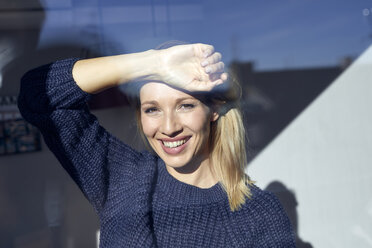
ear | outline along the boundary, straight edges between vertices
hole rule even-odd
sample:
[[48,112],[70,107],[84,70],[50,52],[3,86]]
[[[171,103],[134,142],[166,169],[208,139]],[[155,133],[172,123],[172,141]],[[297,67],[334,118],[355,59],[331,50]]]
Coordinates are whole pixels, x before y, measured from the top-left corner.
[[213,111],[211,117],[211,122],[214,122],[218,120],[219,116],[218,112],[217,111]]

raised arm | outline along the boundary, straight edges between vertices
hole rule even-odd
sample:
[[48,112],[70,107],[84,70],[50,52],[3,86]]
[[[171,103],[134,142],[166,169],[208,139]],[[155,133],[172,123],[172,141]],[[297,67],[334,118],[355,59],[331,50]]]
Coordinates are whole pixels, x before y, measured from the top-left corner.
[[128,166],[133,168],[140,155],[129,147],[118,143],[104,128],[100,126],[96,117],[90,113],[86,103],[91,93],[95,93],[119,84],[128,83],[132,81],[162,81],[175,86],[191,90],[208,90],[221,83],[227,76],[221,73],[223,66],[220,55],[214,52],[212,46],[200,44],[173,47],[165,50],[150,50],[146,52],[84,60],[68,59],[40,67],[29,72],[22,78],[19,100],[19,108],[24,118],[40,129],[48,146],[52,151],[98,212],[104,205],[106,199],[110,181],[109,170],[107,166],[109,154],[119,146]]
[[170,85],[192,91],[209,91],[215,86],[222,83],[227,79],[227,74],[223,73],[224,65],[221,61],[221,55],[214,51],[213,46],[202,44],[191,44],[189,45],[181,45],[162,50],[149,50],[144,52],[97,58],[78,61],[74,66],[73,71],[73,77],[79,87],[84,91],[88,93],[96,93],[108,88],[122,84],[137,81],[157,81],[164,82]]

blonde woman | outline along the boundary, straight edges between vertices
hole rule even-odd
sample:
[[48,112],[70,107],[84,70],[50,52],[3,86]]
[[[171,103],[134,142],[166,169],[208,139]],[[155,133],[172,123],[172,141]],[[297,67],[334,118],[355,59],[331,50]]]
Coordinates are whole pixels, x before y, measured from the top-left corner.
[[[100,247],[290,247],[294,247],[294,236],[288,219],[278,201],[273,195],[254,186],[244,171],[246,164],[244,130],[240,114],[227,92],[215,92],[216,88],[225,89],[227,76],[219,53],[215,52],[212,46],[203,44],[190,44],[170,47],[165,49],[85,60],[70,59],[56,62],[30,71],[23,77],[19,99],[19,107],[24,118],[38,127],[41,131],[48,146],[71,176],[94,207],[100,219],[101,227]],[[86,102],[92,94],[120,84],[138,85],[138,116],[140,127],[153,152],[138,152],[111,135],[101,126],[87,108]]]

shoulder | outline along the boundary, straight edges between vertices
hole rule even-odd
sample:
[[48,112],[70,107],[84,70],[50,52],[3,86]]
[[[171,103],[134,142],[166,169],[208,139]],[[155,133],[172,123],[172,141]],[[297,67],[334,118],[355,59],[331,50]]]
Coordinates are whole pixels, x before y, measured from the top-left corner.
[[258,186],[254,185],[250,186],[252,197],[249,199],[247,199],[247,206],[260,206],[261,211],[270,211],[268,212],[275,211],[281,211],[283,210],[281,205],[277,197],[272,193],[268,191],[260,189]]
[[[242,208],[242,211],[248,213],[252,217],[258,222],[264,222],[270,220],[271,223],[276,220],[279,221],[283,219],[287,220],[288,218],[280,202],[276,196],[272,193],[261,189],[256,185],[252,185],[250,188],[252,194],[251,198],[247,198],[245,203]],[[261,224],[265,225],[264,223]]]
[[246,200],[246,202],[241,210],[246,218],[246,224],[249,222],[254,233],[255,239],[258,242],[266,245],[271,244],[276,245],[267,247],[294,247],[294,235],[290,221],[281,204],[277,197],[271,192],[263,190],[256,186],[250,186],[252,197]]

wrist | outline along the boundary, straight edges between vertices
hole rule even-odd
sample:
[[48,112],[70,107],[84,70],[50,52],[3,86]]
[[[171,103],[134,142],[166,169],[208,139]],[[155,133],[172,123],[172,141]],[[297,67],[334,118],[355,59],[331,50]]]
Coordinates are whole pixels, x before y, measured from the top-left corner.
[[129,54],[117,55],[116,66],[118,68],[119,74],[118,84],[121,84],[129,82],[142,81],[161,81],[161,61],[160,54],[158,50],[150,50],[142,52]]
[[162,76],[163,54],[161,50],[156,50],[153,49],[143,52],[143,63],[142,68],[144,75],[143,79],[147,81],[162,81]]

